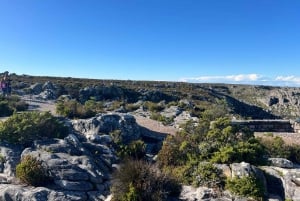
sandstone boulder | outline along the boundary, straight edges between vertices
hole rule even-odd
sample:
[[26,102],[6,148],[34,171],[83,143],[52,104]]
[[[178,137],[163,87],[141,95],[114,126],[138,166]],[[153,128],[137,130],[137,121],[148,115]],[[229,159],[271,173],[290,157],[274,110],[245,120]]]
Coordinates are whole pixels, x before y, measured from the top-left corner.
[[78,120],[73,120],[72,123],[75,130],[81,133],[86,136],[86,138],[95,142],[101,140],[101,138],[94,135],[103,135],[103,134],[107,135],[116,130],[120,130],[120,136],[125,144],[133,140],[136,140],[140,138],[140,128],[136,122],[134,117],[132,115],[115,113],[116,114],[100,114],[97,116],[89,119],[83,120],[82,119]]
[[43,91],[43,85],[40,83],[36,83],[32,85],[31,84],[30,88],[32,92],[32,94],[38,95],[39,94]]
[[56,89],[53,84],[52,82],[48,81],[46,81],[42,87],[42,90],[55,90]]
[[271,163],[270,165],[272,166],[284,168],[293,168],[294,166],[293,162],[290,161],[284,158],[270,158],[267,160]]

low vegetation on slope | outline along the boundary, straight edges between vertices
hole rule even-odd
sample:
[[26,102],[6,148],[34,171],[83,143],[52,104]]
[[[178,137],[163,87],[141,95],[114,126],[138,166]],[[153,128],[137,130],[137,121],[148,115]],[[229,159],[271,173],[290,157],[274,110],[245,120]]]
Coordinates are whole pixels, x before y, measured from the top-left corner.
[[28,185],[37,186],[45,184],[46,181],[47,183],[48,178],[45,167],[43,167],[41,162],[37,159],[29,155],[26,155],[16,167],[16,177],[20,179],[20,181]]
[[177,181],[168,175],[160,171],[157,167],[146,162],[141,160],[128,160],[122,165],[120,170],[116,172],[115,179],[113,182],[112,191],[113,195],[113,201],[162,201],[166,200],[170,196],[178,196],[180,192],[180,186]]
[[221,163],[230,164],[236,162],[247,162],[258,165],[267,163],[264,157],[266,153],[262,145],[254,138],[253,133],[246,130],[239,130],[231,125],[229,119],[225,118],[219,118],[211,124],[209,122],[199,121],[197,124],[190,122],[186,125],[183,131],[174,136],[170,136],[166,139],[158,156],[158,162],[164,170],[172,172],[185,183],[193,183],[194,177],[196,173],[194,172],[203,161],[214,163]]
[[25,111],[27,109],[28,105],[18,97],[16,96],[12,96],[6,97],[0,96],[0,117],[9,116],[13,114],[15,112],[21,111]]
[[37,83],[52,82],[55,89],[55,96],[58,97],[62,95],[70,95],[72,99],[77,101],[84,106],[86,101],[92,100],[104,102],[118,102],[125,107],[139,101],[148,101],[156,103],[164,100],[167,104],[171,102],[179,102],[179,100],[188,100],[190,104],[188,109],[193,115],[197,116],[210,105],[215,104],[219,101],[225,101],[226,105],[226,110],[234,116],[238,118],[250,118],[254,119],[273,118],[281,118],[288,117],[295,118],[300,115],[298,107],[300,99],[300,90],[295,88],[285,88],[258,86],[237,85],[215,84],[206,84],[171,82],[140,81],[120,80],[108,80],[86,79],[51,77],[27,76],[26,75],[20,76],[13,74],[11,75],[12,83],[12,88],[16,91],[30,92],[34,94],[30,86]]
[[66,127],[48,112],[41,113],[39,112],[26,112],[22,113],[15,113],[5,121],[0,123],[0,141],[6,141],[13,144],[19,144],[27,146],[30,146],[33,141],[35,140],[51,138],[63,138],[68,132],[68,128]]

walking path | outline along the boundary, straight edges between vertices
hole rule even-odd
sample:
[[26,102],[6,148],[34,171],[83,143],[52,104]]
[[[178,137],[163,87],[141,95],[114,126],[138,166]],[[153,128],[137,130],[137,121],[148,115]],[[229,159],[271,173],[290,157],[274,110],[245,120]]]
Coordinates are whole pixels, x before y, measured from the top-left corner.
[[141,126],[153,131],[158,132],[156,133],[161,133],[175,135],[175,133],[179,130],[171,126],[166,126],[162,124],[163,123],[151,119],[146,117],[135,115],[134,116],[135,118],[137,123]]
[[56,115],[56,109],[54,101],[45,101],[33,99],[22,98],[25,102],[29,104],[29,111],[42,111],[44,112],[49,111],[51,114]]
[[[179,130],[171,126],[166,126],[164,125],[160,122],[153,120],[149,118],[138,115],[134,115],[135,118],[137,123],[141,126],[149,130],[159,133],[175,135],[175,133]],[[55,102],[53,101],[46,101],[34,99],[30,99],[32,98],[25,96],[21,99],[25,101],[25,102],[29,104],[29,111],[48,111],[52,113],[50,114],[56,115],[56,111]],[[4,120],[8,117],[3,117],[5,118],[0,118],[0,120]]]

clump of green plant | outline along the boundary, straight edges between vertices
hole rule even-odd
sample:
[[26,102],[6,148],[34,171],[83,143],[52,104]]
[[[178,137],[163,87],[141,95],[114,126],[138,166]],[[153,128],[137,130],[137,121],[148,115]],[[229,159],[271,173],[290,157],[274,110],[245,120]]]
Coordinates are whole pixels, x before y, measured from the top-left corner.
[[108,109],[110,111],[116,110],[122,107],[123,105],[124,107],[124,102],[116,100],[112,102],[112,103]]
[[4,163],[6,161],[4,156],[1,154],[0,155],[0,163]]
[[125,105],[125,107],[126,111],[131,112],[136,110],[140,108],[140,105],[138,104],[129,103]]
[[164,108],[165,110],[165,105],[160,103],[156,103],[149,101],[147,101],[144,103],[144,107],[150,111],[153,112],[159,112],[163,110]]
[[263,185],[258,179],[253,176],[246,176],[239,178],[240,177],[236,177],[232,179],[228,178],[226,181],[225,189],[226,188],[227,189],[236,195],[241,196],[252,198],[256,200],[261,200],[263,199],[265,190]]
[[30,146],[34,140],[42,139],[47,138],[61,138],[65,137],[68,132],[68,128],[61,122],[53,116],[48,112],[42,112],[44,113],[36,112],[26,112],[22,113],[15,113],[5,121],[0,123],[0,141],[6,141],[10,143],[17,144],[25,145],[26,146]]
[[266,136],[269,137],[274,137],[274,134],[271,132],[267,132],[263,134]]
[[162,122],[164,126],[165,125],[169,125],[173,122],[174,118],[164,116],[159,113],[155,112],[152,112],[150,118],[151,119]]
[[146,149],[146,147],[145,143],[141,140],[137,140],[131,142],[127,145],[123,143],[119,143],[117,146],[117,152],[118,156],[119,156],[124,159],[124,158],[128,158],[128,157],[136,159],[141,159],[145,156],[146,152],[145,147]]
[[0,96],[0,116],[8,116],[12,115],[15,111],[24,111],[28,108],[28,104],[21,100],[20,99],[20,98],[16,96],[12,96],[6,97]]
[[44,184],[48,179],[47,172],[46,174],[46,169],[42,166],[42,162],[39,161],[35,158],[29,155],[26,155],[16,167],[16,177],[20,179],[20,181],[26,184],[34,186],[39,186]]
[[94,105],[92,99],[91,101],[87,101],[85,105],[83,105],[77,101],[75,100],[59,100],[56,105],[56,110],[57,114],[61,115],[65,117],[72,118],[87,118],[91,117],[95,115],[97,110],[95,109],[96,105]]
[[160,201],[167,200],[168,196],[174,196],[180,194],[180,186],[175,179],[163,173],[155,166],[148,163],[144,161],[128,160],[121,166],[120,170],[115,173],[112,185],[112,192],[114,201],[130,201],[134,200],[139,201]]
[[224,177],[221,169],[216,168],[212,163],[208,163],[204,162],[203,163],[199,163],[196,169],[194,170],[193,175],[195,176],[195,180],[193,182],[194,185],[198,187],[199,186],[204,186],[212,188],[223,188],[224,186],[225,177]]
[[[236,127],[232,126],[228,118],[219,118],[211,123],[208,121],[203,119],[197,122],[190,121],[182,127],[182,131],[173,136],[168,136],[163,143],[163,146],[158,154],[157,163],[164,171],[172,173],[176,177],[182,182],[189,185],[201,185],[206,182],[206,185],[215,184],[216,186],[222,183],[221,181],[215,181],[217,170],[212,168],[209,169],[209,165],[203,167],[203,161],[207,161],[213,163],[222,163],[229,164],[233,162],[242,162],[242,161],[257,165],[262,165],[266,163],[266,153],[263,146],[254,137],[253,133]],[[201,179],[201,173],[205,173],[210,172],[210,176],[206,175],[207,181]],[[209,171],[204,170],[206,167]]]
[[286,158],[292,161],[293,162],[299,163],[300,161],[300,146],[295,144],[286,144],[282,138],[278,136],[273,137],[267,136],[269,137],[265,137],[259,138],[260,143],[264,146],[264,148],[266,151],[268,156],[271,157],[277,157]]
[[9,106],[8,101],[0,101],[0,115],[3,116],[8,116],[12,114],[13,113],[13,109]]

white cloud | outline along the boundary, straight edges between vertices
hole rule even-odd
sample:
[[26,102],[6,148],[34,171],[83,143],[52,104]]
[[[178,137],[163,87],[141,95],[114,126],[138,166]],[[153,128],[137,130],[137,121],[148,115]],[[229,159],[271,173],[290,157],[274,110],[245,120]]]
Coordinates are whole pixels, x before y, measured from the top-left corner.
[[282,86],[294,86],[299,87],[300,85],[300,77],[294,76],[295,75],[287,76],[279,76],[271,78],[269,77],[253,73],[254,74],[239,74],[235,75],[213,76],[203,76],[186,78],[182,78],[178,81],[186,82],[190,82],[209,83],[222,83],[241,84],[246,84],[261,85]]
[[292,76],[277,76],[275,79],[275,80],[280,81],[284,81],[293,82],[300,83],[300,77]]
[[188,78],[184,78],[180,79],[180,81],[187,82],[227,82],[225,83],[232,82],[244,82],[249,81],[251,82],[259,80],[261,77],[260,75],[256,74],[240,74],[236,75],[218,76],[204,76]]
[[284,83],[284,85],[292,86],[296,85],[300,85],[300,77],[297,77],[292,75],[290,76],[278,76],[274,79],[277,81]]

